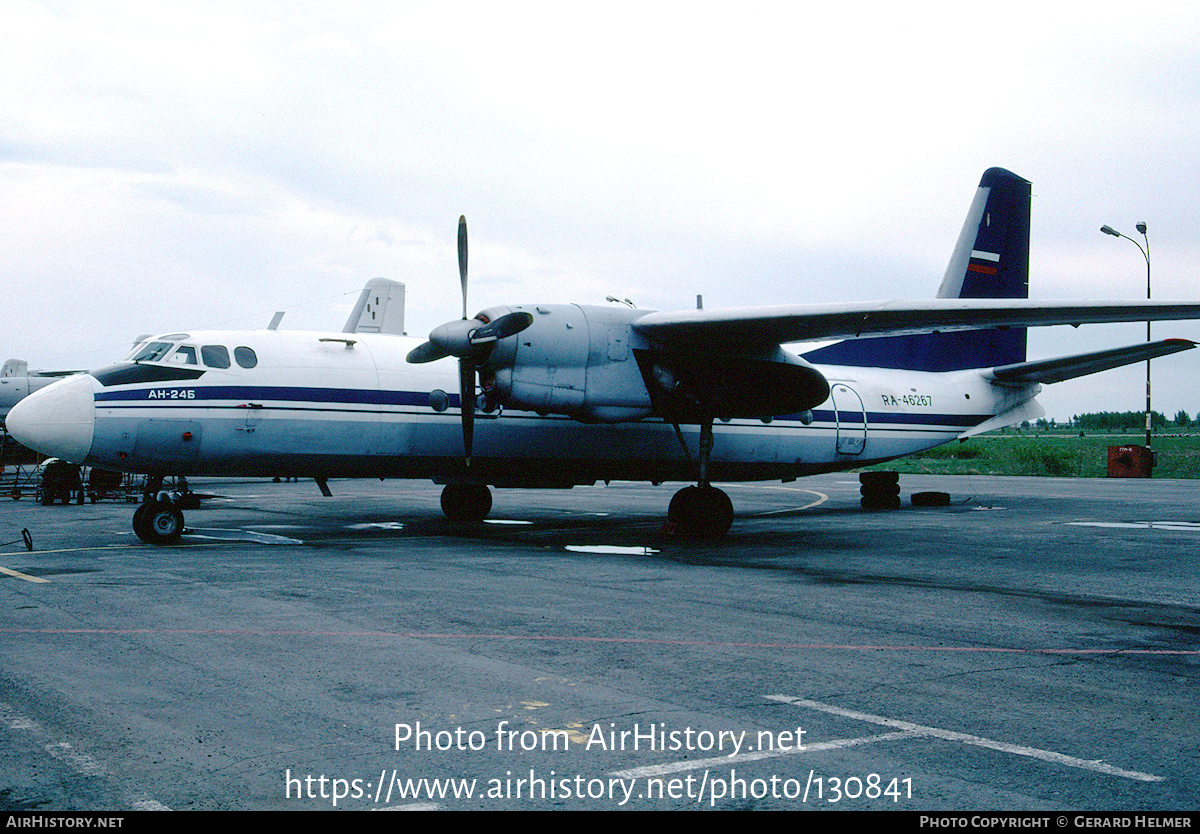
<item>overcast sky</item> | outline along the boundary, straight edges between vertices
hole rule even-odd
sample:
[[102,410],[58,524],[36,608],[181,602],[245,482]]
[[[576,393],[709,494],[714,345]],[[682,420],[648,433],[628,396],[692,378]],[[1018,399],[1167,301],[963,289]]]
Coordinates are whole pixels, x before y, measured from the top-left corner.
[[[259,328],[284,309],[283,328],[340,329],[365,280],[380,275],[408,284],[407,330],[416,336],[461,313],[454,251],[457,217],[466,213],[471,231],[471,308],[532,301],[599,303],[610,293],[651,309],[722,306],[932,297],[981,175],[990,166],[1006,167],[1033,182],[1031,296],[1048,299],[1138,299],[1145,294],[1145,262],[1133,244],[1098,232],[1107,223],[1137,238],[1135,222],[1148,221],[1156,298],[1200,300],[1200,71],[1200,6],[1194,3],[814,4],[428,2],[104,2],[3,0],[0,54],[0,208],[5,299],[0,356],[26,358],[34,368],[99,367],[119,357],[137,334],[208,327]],[[1052,416],[1144,407],[1144,365],[1048,387],[1040,398]],[[1031,332],[1031,359],[1139,342],[1145,325],[1110,325]],[[1200,411],[1199,351],[1155,361],[1155,409]],[[1200,339],[1200,322],[1156,324],[1155,335]]]

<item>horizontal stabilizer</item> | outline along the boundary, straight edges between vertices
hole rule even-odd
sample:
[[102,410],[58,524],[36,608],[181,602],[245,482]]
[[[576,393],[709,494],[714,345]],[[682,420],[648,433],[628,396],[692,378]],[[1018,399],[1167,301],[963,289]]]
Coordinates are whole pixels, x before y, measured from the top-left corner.
[[1170,339],[1161,341],[1054,359],[1023,362],[993,368],[988,374],[989,378],[1005,383],[1053,383],[1110,369],[1194,348],[1197,343],[1184,339]]

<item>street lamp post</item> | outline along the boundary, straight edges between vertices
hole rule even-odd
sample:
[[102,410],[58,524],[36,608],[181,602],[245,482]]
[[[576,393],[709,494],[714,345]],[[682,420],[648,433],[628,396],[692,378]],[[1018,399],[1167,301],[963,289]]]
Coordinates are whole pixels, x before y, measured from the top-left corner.
[[[1150,266],[1149,244],[1147,233],[1147,224],[1143,221],[1136,224],[1137,231],[1142,234],[1145,241],[1145,246],[1134,239],[1123,234],[1107,225],[1101,227],[1101,231],[1106,234],[1127,239],[1134,243],[1139,249],[1145,258],[1147,270],[1147,300],[1151,299]],[[1152,414],[1151,409],[1151,382],[1150,359],[1146,361],[1146,410],[1145,418],[1146,446],[1151,447]],[[1147,343],[1151,341],[1151,323],[1147,320]]]

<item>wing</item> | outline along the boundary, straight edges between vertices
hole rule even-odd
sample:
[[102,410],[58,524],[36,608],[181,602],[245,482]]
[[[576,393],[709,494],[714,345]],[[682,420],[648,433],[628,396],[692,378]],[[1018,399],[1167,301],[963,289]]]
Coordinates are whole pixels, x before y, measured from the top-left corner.
[[1063,301],[936,299],[918,302],[841,303],[750,308],[706,309],[650,313],[634,321],[632,327],[641,335],[664,344],[685,343],[715,347],[749,347],[808,341],[993,328],[1192,319],[1200,319],[1200,303],[1161,301],[1117,301],[1084,303]]

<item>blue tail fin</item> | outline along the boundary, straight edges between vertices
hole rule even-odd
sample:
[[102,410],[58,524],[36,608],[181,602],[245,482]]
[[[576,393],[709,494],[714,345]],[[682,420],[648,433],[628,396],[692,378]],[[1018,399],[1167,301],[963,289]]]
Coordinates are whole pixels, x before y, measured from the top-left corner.
[[[1031,183],[1004,169],[992,168],[985,171],[938,292],[938,298],[1028,298]],[[984,330],[851,339],[803,354],[805,359],[817,365],[847,365],[929,371],[945,371],[980,368],[1023,362],[1026,356],[1026,330],[1022,328]]]

